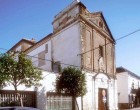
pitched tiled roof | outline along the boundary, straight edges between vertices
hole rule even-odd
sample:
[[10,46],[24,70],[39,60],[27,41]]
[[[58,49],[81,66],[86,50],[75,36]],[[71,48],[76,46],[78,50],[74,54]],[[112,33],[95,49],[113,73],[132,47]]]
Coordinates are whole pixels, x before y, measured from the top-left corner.
[[47,42],[47,40],[49,40],[52,36],[54,34],[51,33],[49,34],[45,37],[41,39],[41,40],[37,42],[32,46],[30,47],[26,50],[25,51],[26,54],[39,46],[42,45],[43,42]]
[[11,48],[6,52],[8,52],[12,50],[22,42],[26,42],[32,45],[33,45],[37,42],[33,39],[31,39],[31,40],[23,38],[24,39],[22,39]]
[[117,75],[118,74],[122,72],[128,72],[128,74],[139,79],[140,79],[140,76],[139,76],[136,74],[127,69],[123,67],[117,67],[116,70]]

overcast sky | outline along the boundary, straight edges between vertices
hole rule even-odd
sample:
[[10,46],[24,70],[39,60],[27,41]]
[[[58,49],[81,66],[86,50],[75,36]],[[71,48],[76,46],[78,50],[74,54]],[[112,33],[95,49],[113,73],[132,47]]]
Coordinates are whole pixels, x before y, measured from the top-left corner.
[[[50,33],[52,33],[52,23],[54,16],[74,0],[0,0],[0,39],[1,37],[0,44],[0,48],[10,49],[13,45],[23,38],[25,38],[29,39],[34,38],[38,41]],[[104,16],[111,31],[115,39],[119,38],[139,29],[140,29],[140,0],[81,0],[81,1],[87,8],[90,12],[93,12],[102,11]],[[117,41],[116,46],[116,65],[118,66],[122,66],[139,75],[140,75],[140,31],[138,31],[138,32],[129,36],[128,37],[121,40]],[[0,52],[6,52],[4,51],[0,49]]]

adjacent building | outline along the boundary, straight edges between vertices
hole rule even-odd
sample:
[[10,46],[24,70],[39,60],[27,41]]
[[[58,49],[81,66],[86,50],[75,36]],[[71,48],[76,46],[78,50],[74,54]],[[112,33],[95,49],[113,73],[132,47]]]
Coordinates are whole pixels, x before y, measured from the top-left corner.
[[136,94],[136,90],[140,87],[140,76],[138,76],[138,75],[123,67],[119,67],[116,69],[117,75],[116,74],[117,78],[118,92],[118,97],[119,107],[122,108],[132,108],[134,107],[134,103]]
[[36,43],[35,39],[31,38],[33,39],[26,39],[24,38],[22,39],[17,43],[10,49],[9,48],[9,52],[12,51],[24,51],[30,47],[32,47],[35,43],[36,45]]
[[97,12],[93,13],[89,12],[84,4],[76,0],[69,5],[54,17],[54,19],[52,23],[53,27],[53,32],[45,37],[41,40],[35,43],[35,41],[32,45],[24,46],[28,48],[22,50],[23,46],[20,45],[21,42],[16,44],[13,49],[12,47],[10,50],[19,50],[19,48],[23,51],[29,56],[30,56],[34,65],[43,70],[44,79],[42,82],[42,87],[38,88],[38,108],[42,109],[53,110],[60,106],[60,101],[64,109],[71,110],[72,101],[71,97],[59,96],[55,95],[55,80],[59,71],[60,67],[63,68],[70,66],[78,68],[82,70],[86,74],[87,86],[87,94],[83,97],[83,101],[81,101],[81,97],[77,98],[78,106],[79,110],[118,110],[117,85],[116,79],[115,54],[115,41],[113,37],[105,19],[102,12]]

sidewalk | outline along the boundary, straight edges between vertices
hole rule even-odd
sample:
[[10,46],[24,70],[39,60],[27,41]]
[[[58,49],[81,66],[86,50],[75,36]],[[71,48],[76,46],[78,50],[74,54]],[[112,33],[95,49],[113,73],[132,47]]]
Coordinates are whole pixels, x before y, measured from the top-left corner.
[[140,107],[136,108],[128,109],[119,109],[122,110],[140,110]]
[[130,109],[128,110],[140,110],[140,107],[136,108]]

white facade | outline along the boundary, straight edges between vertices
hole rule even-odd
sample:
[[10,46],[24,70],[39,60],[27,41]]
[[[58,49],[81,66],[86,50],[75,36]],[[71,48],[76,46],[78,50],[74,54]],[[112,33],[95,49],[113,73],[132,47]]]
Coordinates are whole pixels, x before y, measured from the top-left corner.
[[121,107],[121,105],[126,106],[128,104],[133,103],[132,100],[132,99],[129,98],[133,96],[135,97],[135,93],[131,92],[134,90],[138,89],[140,86],[139,87],[140,81],[140,77],[137,75],[126,69],[122,67],[118,67],[117,70],[117,77],[118,93],[118,102],[120,105]]
[[[62,30],[52,38],[52,46],[53,56],[52,56],[54,61],[59,61],[66,64],[62,65],[64,64],[61,64],[62,68],[67,66],[72,65],[80,67],[81,65],[81,60],[80,56],[77,55],[80,53],[81,53],[80,48],[81,46],[79,38],[80,40],[80,32],[79,34],[80,25],[76,22],[72,24],[66,28]],[[67,64],[69,65],[64,65]]]
[[122,73],[121,73],[117,75],[117,81],[118,85],[117,83],[118,87],[118,99],[119,103],[129,103],[128,94],[130,94],[129,88],[130,90],[131,88],[130,86],[130,89],[128,83],[130,82],[128,81],[129,79],[128,73],[126,72]]
[[[46,110],[47,109],[47,92],[54,92],[55,91],[55,81],[58,74],[53,72],[52,65],[53,62],[60,62],[62,68],[67,67],[67,66],[73,66],[77,68],[80,68],[81,70],[82,66],[84,66],[83,64],[83,62],[85,62],[85,64],[88,64],[88,66],[87,67],[91,67],[93,70],[83,69],[83,72],[86,74],[86,80],[87,81],[87,94],[83,97],[83,106],[81,100],[80,96],[79,98],[77,98],[79,110],[82,110],[82,107],[83,107],[83,110],[101,110],[102,108],[99,108],[100,107],[100,102],[102,102],[103,103],[103,95],[102,95],[102,92],[106,92],[104,93],[104,97],[106,102],[106,105],[109,110],[117,110],[118,109],[117,103],[118,104],[118,99],[117,99],[117,83],[116,83],[116,79],[113,76],[115,74],[114,65],[115,65],[114,58],[114,53],[113,54],[109,54],[110,56],[107,56],[107,54],[105,53],[107,49],[110,51],[110,53],[113,51],[114,52],[113,48],[114,44],[108,45],[108,48],[107,49],[105,49],[107,46],[102,48],[104,50],[102,54],[105,56],[106,55],[106,57],[103,59],[105,61],[100,62],[100,63],[105,64],[104,62],[106,62],[106,64],[104,68],[105,69],[106,66],[106,70],[105,70],[101,72],[100,70],[98,72],[93,71],[95,69],[92,67],[93,61],[96,63],[96,66],[95,67],[98,68],[98,66],[100,66],[98,59],[100,53],[96,50],[96,52],[95,55],[89,54],[85,56],[83,59],[82,55],[78,55],[87,49],[90,49],[90,45],[91,47],[94,45],[91,42],[94,41],[92,38],[94,38],[96,42],[96,46],[95,46],[96,47],[96,46],[99,46],[105,43],[104,42],[113,42],[114,43],[111,37],[110,37],[110,34],[104,32],[106,28],[108,27],[104,24],[104,28],[102,23],[100,28],[99,29],[97,29],[97,24],[96,27],[94,27],[96,25],[93,23],[94,26],[93,27],[96,29],[93,29],[88,24],[89,22],[87,24],[84,24],[86,21],[83,20],[83,19],[80,19],[79,15],[78,15],[82,10],[85,10],[85,12],[89,14],[89,12],[87,10],[85,10],[85,6],[82,3],[74,1],[72,4],[71,4],[60,13],[55,18],[53,22],[54,31],[53,34],[49,35],[38,42],[33,47],[25,51],[27,55],[30,56],[34,65],[44,70],[46,70],[42,72],[44,77],[43,80],[41,82],[42,83],[42,86],[38,88],[37,107],[42,110]],[[23,86],[22,87],[20,87],[20,90],[25,90],[25,88]],[[111,73],[107,74],[107,72],[106,73],[104,71],[109,71]],[[102,21],[103,22],[103,18],[100,18],[100,22]],[[107,65],[109,65],[110,66],[110,68],[107,68]],[[34,90],[34,88],[30,88],[30,90]],[[101,31],[101,34],[100,33],[97,33],[98,31]],[[93,58],[95,57],[96,61],[93,60]],[[107,59],[105,59],[105,58],[108,58],[109,59],[107,63]],[[100,30],[100,28],[104,29],[104,30]],[[84,40],[87,42],[84,44]],[[97,23],[97,18],[95,22]],[[87,30],[84,30],[85,28],[87,28]],[[92,16],[95,16],[96,14]],[[84,35],[83,32],[85,32]],[[105,36],[105,38],[103,38]],[[92,39],[92,41],[90,41]]]
[[[51,50],[52,52],[51,47],[51,40],[47,40],[49,41],[43,43],[39,46],[33,50],[28,53],[28,54],[31,58],[33,63],[36,67],[42,68],[43,70],[52,71],[51,68],[51,64],[52,56],[51,52],[52,54]],[[45,64],[41,66],[39,66],[39,60],[45,61],[43,60],[46,59],[45,62]],[[39,58],[39,55],[41,52],[44,53],[45,57],[43,58]],[[47,44],[48,46],[48,51],[49,52],[45,53],[45,48]]]

